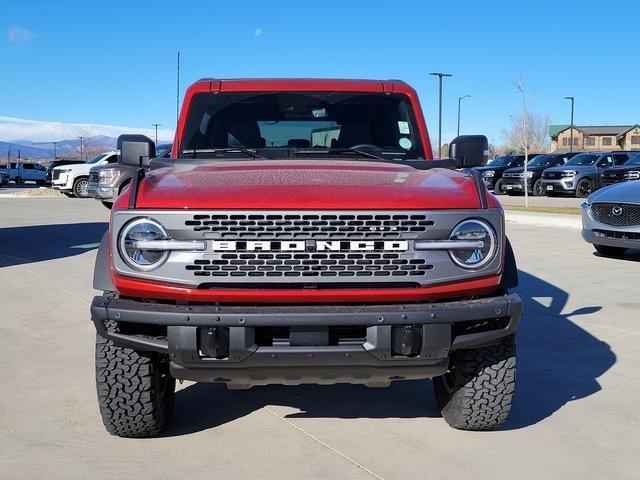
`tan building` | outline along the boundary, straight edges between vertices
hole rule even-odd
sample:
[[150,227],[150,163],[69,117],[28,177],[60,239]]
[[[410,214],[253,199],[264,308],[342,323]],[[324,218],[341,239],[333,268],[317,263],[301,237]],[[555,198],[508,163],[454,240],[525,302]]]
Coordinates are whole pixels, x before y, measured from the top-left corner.
[[640,124],[635,125],[613,126],[574,126],[572,130],[570,126],[550,126],[551,146],[551,151],[567,151],[571,150],[572,132],[573,129],[573,151],[605,151],[628,150],[640,150]]

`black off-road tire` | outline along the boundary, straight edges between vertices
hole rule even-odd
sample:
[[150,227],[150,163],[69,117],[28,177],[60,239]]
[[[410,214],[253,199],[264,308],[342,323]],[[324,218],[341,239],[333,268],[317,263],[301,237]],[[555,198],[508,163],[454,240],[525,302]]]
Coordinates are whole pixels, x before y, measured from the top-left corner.
[[618,247],[603,245],[594,244],[594,247],[598,253],[603,254],[601,255],[616,257],[621,256],[625,253],[627,249],[623,247]]
[[109,433],[122,437],[143,438],[157,435],[163,432],[171,417],[175,393],[175,379],[170,376],[167,356],[152,352],[145,352],[119,346],[97,334],[96,339],[96,353],[95,358],[97,391],[100,411],[104,425]]
[[502,179],[500,179],[495,182],[493,191],[495,196],[496,195],[502,195],[506,193],[504,188],[503,187],[503,183]]
[[516,352],[515,335],[506,336],[498,345],[456,351],[451,356],[448,374],[434,378],[433,383],[437,401],[445,421],[453,428],[464,430],[488,430],[496,427],[505,422],[509,414],[514,393],[516,368]]

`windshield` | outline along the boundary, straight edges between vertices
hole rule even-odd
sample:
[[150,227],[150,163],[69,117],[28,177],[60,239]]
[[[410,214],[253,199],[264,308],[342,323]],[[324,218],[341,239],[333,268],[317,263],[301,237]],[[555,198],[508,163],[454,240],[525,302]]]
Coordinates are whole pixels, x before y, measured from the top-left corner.
[[87,164],[92,164],[96,163],[101,160],[106,156],[104,155],[106,154],[102,153],[86,161]]
[[593,165],[599,157],[599,155],[591,154],[579,154],[574,157],[567,162],[564,166],[584,166]]
[[286,158],[300,150],[307,152],[314,149],[325,152],[329,149],[354,149],[373,152],[377,155],[406,159],[423,157],[424,153],[411,103],[405,95],[377,93],[339,92],[249,92],[245,93],[203,93],[195,95],[191,104],[181,146],[182,154],[200,153],[208,157],[206,150],[237,148],[252,149],[269,158]]
[[552,164],[555,158],[553,155],[538,155],[527,163],[528,166],[548,166]]
[[625,162],[624,165],[640,165],[640,154],[635,154],[635,155]]
[[513,160],[515,158],[512,156],[502,156],[496,158],[488,163],[488,166],[498,167],[502,166],[506,166],[510,164]]
[[161,144],[156,147],[156,157],[159,158],[168,158],[171,152],[172,144]]

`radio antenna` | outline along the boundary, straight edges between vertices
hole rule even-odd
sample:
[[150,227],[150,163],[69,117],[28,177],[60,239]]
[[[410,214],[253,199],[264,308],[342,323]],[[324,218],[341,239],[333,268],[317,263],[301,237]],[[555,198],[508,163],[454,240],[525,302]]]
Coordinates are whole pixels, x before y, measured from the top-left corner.
[[178,50],[177,57],[177,80],[176,101],[176,129],[177,129],[179,117],[179,111],[180,89],[180,53]]

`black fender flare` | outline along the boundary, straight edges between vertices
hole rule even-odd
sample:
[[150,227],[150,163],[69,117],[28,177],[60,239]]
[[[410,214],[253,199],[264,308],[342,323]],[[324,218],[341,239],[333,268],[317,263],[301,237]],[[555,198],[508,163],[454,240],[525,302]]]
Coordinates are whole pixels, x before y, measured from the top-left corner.
[[112,292],[116,290],[112,280],[109,263],[109,229],[104,234],[100,242],[95,262],[93,280],[93,288],[105,292]]
[[508,238],[506,238],[505,251],[504,266],[500,284],[499,287],[503,292],[517,287],[519,283],[518,278],[518,273],[516,261],[513,249]]

